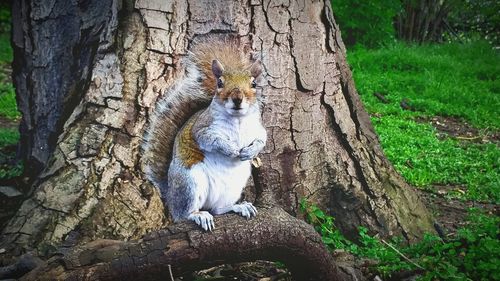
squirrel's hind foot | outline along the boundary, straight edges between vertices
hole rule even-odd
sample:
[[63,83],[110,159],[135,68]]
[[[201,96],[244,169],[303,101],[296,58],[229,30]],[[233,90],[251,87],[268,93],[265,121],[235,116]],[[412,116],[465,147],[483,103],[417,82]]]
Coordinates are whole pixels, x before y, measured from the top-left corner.
[[231,211],[239,214],[244,217],[248,218],[255,217],[257,214],[257,210],[255,206],[251,203],[244,201],[239,204],[235,204],[230,206],[219,208],[214,209],[212,210],[215,215],[225,214],[226,213],[231,212]]
[[231,210],[247,218],[255,217],[257,214],[257,210],[253,204],[245,201],[241,202],[243,203],[233,205]]
[[211,231],[215,228],[214,223],[214,219],[212,215],[209,212],[205,211],[197,211],[199,212],[194,212],[189,215],[188,219],[193,221],[198,225],[202,227],[205,231]]

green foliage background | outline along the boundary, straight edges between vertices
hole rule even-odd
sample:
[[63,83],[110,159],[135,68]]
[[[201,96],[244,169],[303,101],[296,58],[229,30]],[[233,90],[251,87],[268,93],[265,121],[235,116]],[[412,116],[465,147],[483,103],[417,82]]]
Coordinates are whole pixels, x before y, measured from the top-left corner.
[[483,39],[495,46],[500,46],[500,1],[496,0],[461,0],[457,3],[460,3],[459,8],[453,9],[449,16],[449,22],[454,29],[458,31],[458,37],[463,41]]
[[[409,2],[418,7],[420,3],[414,0],[380,0],[374,1],[352,0],[331,0],[333,11],[341,30],[344,43],[348,46],[360,45],[371,48],[383,46],[394,42],[395,38],[395,20],[397,16],[404,13],[404,7],[409,6]],[[446,19],[447,31],[440,37],[444,40],[452,41],[457,40],[464,42],[480,40],[485,40],[496,46],[500,45],[500,1],[495,0],[447,0],[446,6],[450,8]]]
[[393,18],[401,11],[401,4],[399,0],[383,0],[375,1],[353,0],[332,0],[332,7],[335,17],[340,27],[342,33],[342,37],[345,43],[349,46],[359,44],[369,47],[376,47],[385,44],[390,43],[394,41],[395,33],[393,25]]

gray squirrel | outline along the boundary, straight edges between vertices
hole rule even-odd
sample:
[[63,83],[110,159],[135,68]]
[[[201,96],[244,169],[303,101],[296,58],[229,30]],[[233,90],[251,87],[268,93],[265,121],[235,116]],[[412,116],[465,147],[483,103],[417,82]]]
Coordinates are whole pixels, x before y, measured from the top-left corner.
[[[251,174],[251,161],[265,146],[267,135],[261,121],[261,93],[256,84],[263,70],[259,60],[253,61],[250,56],[243,51],[236,39],[226,40],[208,39],[196,44],[189,56],[183,61],[184,73],[167,91],[156,107],[143,145],[146,177],[160,189],[163,200],[175,222],[184,219],[192,220],[206,231],[214,228],[214,215],[222,214],[233,211],[249,219],[257,214],[257,209],[249,202],[237,203]],[[172,152],[172,139],[170,131],[172,126],[181,127],[174,139]],[[197,112],[185,122],[185,118],[209,102],[209,106]],[[167,155],[172,155],[169,165]]]

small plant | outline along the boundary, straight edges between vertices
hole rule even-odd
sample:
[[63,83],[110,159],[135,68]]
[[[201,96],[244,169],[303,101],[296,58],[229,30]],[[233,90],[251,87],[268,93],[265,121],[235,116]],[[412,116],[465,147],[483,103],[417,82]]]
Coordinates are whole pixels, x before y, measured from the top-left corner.
[[22,164],[18,163],[13,165],[15,161],[16,155],[16,145],[19,140],[19,133],[17,129],[0,128],[0,179],[6,179],[16,177],[22,174],[23,168]]
[[0,179],[9,179],[17,177],[21,175],[23,171],[23,165],[21,164],[17,164],[15,165],[0,165]]
[[500,217],[483,214],[477,210],[471,209],[469,215],[466,226],[458,230],[456,234],[444,240],[440,237],[433,234],[426,234],[420,242],[410,245],[404,244],[402,239],[395,238],[388,242],[375,236],[370,235],[365,227],[359,227],[359,245],[352,242],[343,236],[333,223],[333,217],[327,215],[319,208],[303,199],[300,203],[300,210],[305,213],[307,221],[320,233],[325,244],[330,250],[343,249],[359,257],[372,259],[379,262],[374,269],[383,276],[388,277],[399,271],[418,270],[423,272],[419,280],[500,280],[500,250],[500,226]]
[[346,250],[352,253],[358,253],[358,246],[345,238],[335,226],[334,223],[334,218],[325,214],[322,210],[317,207],[316,205],[310,204],[304,199],[302,199],[299,206],[300,210],[306,215],[307,222],[311,224],[315,227],[316,231],[320,233],[322,237],[323,243],[331,250],[337,249],[341,249]]
[[11,83],[0,83],[0,115],[9,119],[14,120],[20,117],[20,114],[17,108],[17,104],[16,102],[14,89]]

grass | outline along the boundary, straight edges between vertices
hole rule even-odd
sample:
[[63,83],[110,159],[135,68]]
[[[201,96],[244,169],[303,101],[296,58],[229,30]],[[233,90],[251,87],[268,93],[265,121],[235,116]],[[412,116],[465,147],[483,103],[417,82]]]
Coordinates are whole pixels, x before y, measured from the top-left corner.
[[4,128],[0,127],[0,179],[6,179],[18,176],[22,173],[22,163],[12,164],[16,162],[16,153],[14,145],[18,143],[19,139],[19,133],[17,129],[12,127],[12,123],[19,119],[20,115],[17,109],[14,87],[11,82],[9,65],[12,61],[13,57],[13,53],[10,41],[10,9],[4,5],[0,5],[0,119],[6,119],[1,122],[8,124],[8,128]]
[[10,41],[10,31],[6,28],[6,24],[10,19],[10,14],[5,7],[1,7],[0,12],[0,115],[9,119],[14,120],[20,117],[20,114],[17,109],[14,88],[11,82],[10,73],[10,68],[9,64],[12,62],[13,56],[13,52]]
[[[500,129],[500,80],[500,54],[485,42],[474,42],[467,44],[448,44],[420,46],[410,46],[402,44],[396,44],[391,47],[375,50],[358,49],[350,52],[348,56],[349,62],[352,67],[357,88],[362,97],[369,112],[376,112],[384,115],[401,114],[399,103],[405,97],[418,112],[414,115],[427,116],[439,115],[459,117],[465,119],[478,128]],[[371,94],[375,92],[383,93],[390,103],[384,105]]]
[[[376,50],[356,49],[349,52],[348,59],[351,65],[356,85],[365,106],[372,117],[372,121],[386,155],[400,173],[413,185],[427,189],[434,185],[457,185],[456,192],[452,192],[451,196],[467,199],[500,202],[500,148],[494,144],[477,144],[460,142],[450,138],[442,140],[437,138],[435,129],[429,124],[418,122],[418,118],[429,118],[433,116],[449,116],[459,118],[478,128],[491,131],[500,131],[500,83],[500,55],[486,43],[476,42],[463,45],[451,44],[420,46],[411,46],[399,44],[387,48]],[[376,92],[383,94],[389,102],[384,104],[372,94]],[[399,104],[404,99],[415,111],[403,110]]]
[[19,134],[18,130],[14,129],[6,128],[0,128],[0,179],[6,179],[15,177],[21,175],[23,168],[22,163],[12,164],[15,163],[16,155],[15,146],[19,140]]
[[11,82],[10,71],[10,65],[13,59],[13,52],[10,40],[10,22],[11,18],[10,13],[10,7],[2,3],[0,6],[0,115],[9,119],[14,120],[20,117],[20,115],[17,109],[15,98],[15,93],[14,88]]
[[[453,195],[461,197],[464,190],[467,199],[486,201],[490,200],[500,202],[500,175],[499,170],[500,151],[495,144],[465,144],[453,139],[439,140],[436,136],[435,130],[431,125],[418,123],[412,120],[403,119],[398,116],[390,115],[379,118],[371,118],[378,133],[386,155],[393,163],[395,167],[405,178],[409,182],[416,186],[425,188],[433,184],[458,185]],[[466,188],[461,187],[463,184]]]
[[316,206],[301,199],[300,209],[306,216],[306,220],[321,234],[323,242],[330,251],[341,249],[353,254],[356,258],[365,258],[377,262],[371,269],[384,277],[389,277],[393,280],[402,279],[397,276],[398,272],[418,271],[420,276],[417,280],[450,280],[459,281],[482,280],[500,280],[500,273],[498,269],[500,265],[500,242],[498,238],[500,234],[500,216],[490,216],[473,209],[469,210],[469,216],[465,225],[454,234],[444,239],[434,234],[426,234],[422,240],[411,245],[407,245],[400,239],[396,238],[386,241],[376,236],[369,235],[367,228],[359,227],[359,244],[355,244],[343,236],[335,226],[333,217],[327,215]]
[[5,31],[1,33],[0,34],[0,63],[8,63],[12,62],[13,58],[13,54],[11,45],[10,41],[10,37],[9,32]]
[[0,142],[1,146],[8,146],[13,145],[17,143],[19,139],[19,134],[18,130],[15,130],[7,128],[0,128]]
[[19,110],[18,112],[17,107],[15,96],[14,86],[10,83],[0,83],[0,116],[6,117],[7,119],[14,120],[18,119],[20,116]]

